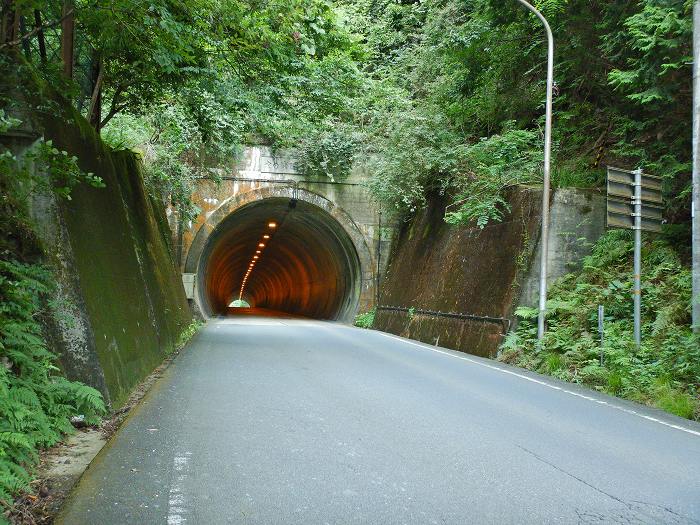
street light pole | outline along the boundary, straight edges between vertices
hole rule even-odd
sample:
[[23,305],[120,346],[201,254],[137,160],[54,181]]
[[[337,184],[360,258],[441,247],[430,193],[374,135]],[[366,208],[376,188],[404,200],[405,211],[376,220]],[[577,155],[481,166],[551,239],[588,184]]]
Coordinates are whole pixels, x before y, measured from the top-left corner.
[[538,340],[542,340],[545,330],[545,316],[547,293],[547,273],[548,251],[550,180],[551,146],[552,114],[553,84],[554,50],[554,41],[551,29],[545,17],[533,6],[524,0],[516,0],[531,11],[540,19],[546,30],[548,42],[548,54],[547,77],[545,130],[543,189],[542,202],[542,219],[540,246],[541,250],[539,296],[538,333]]
[[700,332],[700,0],[695,0],[693,15],[694,22],[693,33],[693,47],[694,51],[693,66],[693,123],[692,144],[693,162],[691,211],[692,221],[692,294],[691,298],[692,308],[692,323],[693,329],[696,333]]

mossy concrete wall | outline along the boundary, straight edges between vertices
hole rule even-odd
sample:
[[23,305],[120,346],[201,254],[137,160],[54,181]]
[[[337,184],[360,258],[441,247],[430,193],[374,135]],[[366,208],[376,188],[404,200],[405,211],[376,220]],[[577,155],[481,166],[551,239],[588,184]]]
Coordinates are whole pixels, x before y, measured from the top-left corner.
[[[519,293],[517,284],[526,272],[540,220],[539,192],[535,189],[519,188],[508,195],[512,211],[503,222],[487,225],[483,230],[477,227],[448,225],[443,219],[447,202],[445,198],[431,197],[428,207],[404,225],[392,251],[387,272],[381,284],[380,305],[465,314],[496,318],[508,318]],[[486,320],[451,318],[388,310],[379,308],[375,318],[375,328],[425,342],[484,356],[493,356],[501,340],[505,324]]]
[[[502,222],[488,225],[483,230],[475,226],[455,226],[444,223],[445,199],[437,197],[431,199],[427,208],[405,224],[392,251],[388,269],[381,285],[380,306],[375,317],[375,328],[422,341],[487,357],[495,355],[509,325],[513,327],[515,306],[536,301],[539,263],[539,238],[541,219],[541,187],[520,187],[511,191],[508,197],[512,212]],[[597,191],[565,189],[553,192],[550,230],[550,265],[548,276],[549,283],[577,266],[604,229],[605,199]],[[457,318],[385,309],[381,306],[464,314],[492,319]]]
[[139,162],[131,152],[111,152],[83,118],[65,105],[61,105],[61,113],[51,115],[42,111],[28,111],[26,115],[34,141],[39,134],[52,141],[56,147],[78,157],[81,169],[101,177],[107,187],[97,188],[82,184],[73,189],[70,200],[59,199],[52,194],[36,196],[30,206],[38,235],[43,245],[47,263],[53,268],[57,286],[47,323],[50,341],[59,355],[62,368],[70,378],[81,380],[100,389],[113,406],[119,406],[137,383],[151,372],[175,346],[180,335],[191,319],[180,276],[171,254],[169,229],[162,205],[150,198],[144,187]]

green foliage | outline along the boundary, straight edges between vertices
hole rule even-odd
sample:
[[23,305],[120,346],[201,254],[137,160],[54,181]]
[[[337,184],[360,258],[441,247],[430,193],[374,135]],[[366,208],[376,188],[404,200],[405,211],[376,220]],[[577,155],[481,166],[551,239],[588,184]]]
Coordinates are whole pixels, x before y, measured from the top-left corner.
[[672,78],[679,73],[683,76],[688,63],[692,61],[690,44],[692,33],[692,20],[690,16],[690,3],[683,1],[666,1],[662,2],[645,0],[640,2],[641,11],[628,17],[624,22],[625,31],[629,41],[628,46],[632,53],[626,58],[626,69],[613,69],[608,76],[611,85],[625,92],[628,99],[640,105],[656,105],[660,103],[674,104],[677,96],[674,90],[678,79]]
[[[537,310],[533,308],[519,308],[516,313],[521,319],[516,331],[510,333],[501,347],[498,359],[567,380],[586,384],[611,394],[646,403],[688,418],[700,419],[700,340],[690,331],[690,270],[682,264],[676,251],[662,238],[647,242],[643,247],[642,304],[642,348],[636,351],[632,331],[632,242],[630,231],[609,231],[594,247],[592,255],[586,258],[582,270],[564,277],[552,286],[547,305],[548,330],[539,349],[537,345]],[[605,310],[604,365],[600,366],[600,345],[597,334],[597,306],[603,304]]]
[[229,165],[237,158],[240,130],[227,114],[211,100],[205,105],[211,109],[207,121],[200,123],[182,94],[155,108],[155,112],[140,116],[125,114],[116,116],[103,130],[103,140],[116,149],[128,149],[139,152],[144,162],[146,185],[151,193],[163,201],[171,203],[178,209],[183,220],[192,220],[200,211],[190,200],[197,178],[217,175],[214,166],[221,166],[225,161]]
[[12,117],[6,114],[5,109],[0,109],[0,133],[5,133],[11,129],[15,128],[21,124],[21,120]]
[[[196,16],[222,17],[222,26],[207,36],[213,46],[222,52],[208,59],[206,66],[192,74],[175,89],[161,91],[156,102],[149,105],[128,104],[104,129],[103,136],[114,148],[125,147],[141,151],[145,160],[147,179],[152,193],[173,204],[184,221],[194,218],[199,211],[190,200],[194,182],[201,177],[217,178],[220,173],[230,171],[237,160],[243,144],[268,144],[278,148],[297,146],[300,152],[299,167],[303,174],[341,179],[347,175],[354,157],[355,132],[340,121],[350,113],[350,101],[361,86],[361,78],[353,58],[356,48],[350,37],[339,25],[328,5],[319,0],[301,0],[296,2],[271,2],[263,5],[232,2],[213,2]],[[233,11],[219,14],[225,5]]]
[[[339,4],[352,30],[362,35],[366,43],[365,68],[368,84],[356,103],[354,122],[365,138],[363,155],[373,179],[370,186],[377,199],[404,215],[424,205],[426,194],[447,194],[453,203],[445,217],[448,222],[485,224],[502,219],[508,211],[503,196],[508,183],[536,183],[540,177],[546,64],[546,47],[541,23],[515,2],[447,0],[396,3],[391,1],[345,0]],[[550,0],[537,2],[558,36],[556,45],[553,185],[594,187],[604,183],[604,163],[635,167],[639,165],[665,176],[670,220],[687,220],[689,167],[690,76],[690,4],[687,0],[591,2],[587,0]]]
[[355,318],[354,324],[359,327],[369,329],[373,327],[375,317],[376,313],[376,308],[373,309],[361,314],[357,315]]
[[232,302],[230,306],[234,308],[250,308],[250,304],[246,301],[241,299],[237,299],[233,301]]
[[[541,22],[516,3],[491,0],[428,0],[413,3],[388,0],[307,0],[256,2],[245,0],[196,0],[192,2],[119,0],[95,4],[77,0],[76,82],[62,80],[58,61],[59,26],[46,30],[47,57],[39,61],[38,39],[29,38],[26,54],[37,71],[72,97],[77,108],[86,114],[102,63],[105,136],[114,145],[124,144],[144,151],[153,192],[172,201],[186,219],[197,212],[188,201],[193,179],[229,169],[242,143],[299,148],[299,170],[306,175],[341,180],[354,164],[363,164],[372,177],[369,189],[386,207],[406,216],[425,204],[427,194],[446,194],[453,204],[446,215],[448,222],[485,224],[503,219],[508,211],[504,194],[510,184],[537,182],[540,178],[546,50]],[[600,166],[608,162],[630,167],[640,165],[664,177],[670,222],[687,221],[690,163],[689,158],[691,3],[687,0],[594,1],[584,0],[542,0],[536,3],[552,26],[557,37],[553,186],[598,186],[604,181]],[[19,13],[31,17],[37,6],[46,22],[59,19],[62,2],[14,1]]]
[[0,260],[0,503],[6,507],[11,503],[14,495],[28,488],[31,468],[38,459],[37,449],[53,445],[65,434],[73,431],[69,417],[83,414],[88,424],[97,424],[105,409],[101,394],[96,390],[81,383],[69,381],[57,374],[56,357],[46,347],[38,320],[45,297],[51,289],[49,272],[42,266],[22,263],[15,260]]
[[450,224],[463,224],[475,221],[481,229],[489,222],[500,222],[506,212],[511,211],[504,197],[504,190],[515,185],[541,181],[539,170],[542,160],[541,140],[536,133],[524,130],[508,130],[501,135],[493,135],[465,148],[463,164],[469,171],[469,175],[458,177],[457,182],[460,186],[455,198],[456,210],[447,212],[444,219]]
[[[28,489],[32,469],[38,458],[38,449],[50,446],[73,430],[69,417],[83,414],[88,424],[96,424],[106,409],[100,393],[84,384],[69,381],[60,375],[56,363],[56,356],[47,349],[39,321],[52,290],[52,276],[44,266],[21,261],[34,260],[40,255],[27,218],[27,203],[32,193],[52,191],[61,198],[70,199],[70,193],[77,184],[85,183],[99,187],[104,186],[101,179],[80,169],[77,158],[57,149],[52,142],[41,138],[27,151],[17,158],[9,149],[0,151],[0,186],[3,196],[0,208],[0,221],[3,227],[0,257],[0,505],[8,507],[17,493]],[[8,118],[4,112],[0,112],[0,132],[6,132],[21,124],[20,120]]]
[[[19,157],[15,155],[9,150],[0,145],[0,172],[11,178],[16,200],[25,201],[34,192],[43,192],[52,191],[60,197],[69,200],[72,189],[79,184],[85,183],[95,187],[105,187],[102,179],[92,173],[84,172],[79,166],[77,157],[69,155],[67,151],[57,149],[51,140],[46,140],[42,137],[30,148]],[[0,133],[4,133],[20,125],[22,121],[7,116],[4,111],[0,109]]]
[[193,320],[183,331],[178,339],[177,348],[181,348],[185,346],[194,336],[201,328],[204,324],[204,322],[197,320]]
[[66,150],[60,150],[53,146],[53,141],[41,139],[36,146],[36,150],[25,155],[25,160],[34,161],[41,172],[45,172],[48,176],[35,176],[33,180],[35,188],[53,189],[56,194],[70,201],[72,188],[83,182],[94,187],[105,187],[101,178],[89,172],[84,172],[78,165],[78,157],[69,155]]
[[309,135],[300,139],[300,144],[295,150],[297,158],[297,170],[305,176],[316,177],[326,177],[333,181],[341,181],[348,176],[354,163],[358,140],[351,130],[339,124],[332,125],[312,131]]

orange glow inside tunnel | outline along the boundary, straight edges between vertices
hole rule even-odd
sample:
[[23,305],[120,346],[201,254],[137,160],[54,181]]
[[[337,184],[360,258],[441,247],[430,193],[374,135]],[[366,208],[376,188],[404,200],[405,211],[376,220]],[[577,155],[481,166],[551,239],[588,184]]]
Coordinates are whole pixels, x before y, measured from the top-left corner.
[[199,303],[207,316],[233,315],[237,309],[228,307],[243,292],[241,298],[253,307],[276,311],[281,313],[319,319],[350,320],[354,314],[359,300],[361,276],[360,262],[352,241],[342,225],[326,211],[310,203],[282,198],[270,198],[252,203],[235,211],[222,222],[210,236],[202,254],[198,276]]

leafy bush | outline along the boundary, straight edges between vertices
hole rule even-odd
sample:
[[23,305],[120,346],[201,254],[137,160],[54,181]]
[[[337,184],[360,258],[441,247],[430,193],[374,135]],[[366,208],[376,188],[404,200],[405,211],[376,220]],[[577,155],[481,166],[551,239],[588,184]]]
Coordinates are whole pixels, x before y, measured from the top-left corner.
[[[13,199],[21,201],[26,201],[31,193],[39,193],[52,192],[63,199],[70,200],[72,189],[82,182],[95,187],[105,187],[104,183],[100,177],[88,172],[84,172],[79,166],[77,157],[55,147],[52,141],[41,138],[20,156],[15,155],[8,149],[0,144],[0,172],[12,179]],[[5,133],[21,124],[20,120],[7,115],[4,110],[0,108],[0,135]]]
[[105,414],[105,407],[101,394],[96,390],[81,383],[69,381],[57,374],[56,356],[47,349],[38,320],[46,294],[50,291],[50,274],[44,267],[11,260],[0,262],[0,503],[6,507],[10,505],[14,495],[28,487],[31,469],[38,459],[37,449],[53,445],[65,434],[73,431],[70,416],[84,415],[87,424],[98,424],[100,415]]
[[[121,114],[114,117],[102,132],[102,139],[114,149],[130,149],[140,153],[143,161],[146,186],[153,196],[176,207],[183,221],[193,220],[200,211],[191,198],[197,179],[204,176],[216,177],[215,168],[231,165],[239,154],[240,129],[223,107],[205,93],[200,93],[198,97],[191,96],[198,102],[196,113],[187,103],[195,103],[190,99],[183,100],[181,95],[153,108],[151,113],[140,116]],[[207,112],[211,118],[200,117],[199,112]]]
[[465,149],[463,162],[469,174],[455,179],[454,184],[458,189],[453,206],[458,205],[456,210],[446,212],[445,221],[454,224],[463,224],[475,221],[481,229],[491,222],[500,222],[506,212],[510,211],[508,204],[504,198],[504,190],[514,185],[541,181],[541,169],[542,155],[541,140],[538,133],[525,130],[507,129],[504,133],[485,138]]
[[373,327],[376,312],[376,308],[374,308],[367,312],[357,315],[354,322],[355,326],[368,329]]
[[[690,270],[682,264],[676,252],[663,237],[646,242],[643,247],[642,304],[642,347],[637,351],[633,340],[632,263],[632,237],[630,232],[615,230],[607,233],[595,245],[582,270],[565,276],[552,286],[547,306],[548,330],[539,349],[537,343],[537,309],[520,307],[516,313],[521,319],[516,331],[509,333],[500,350],[498,359],[570,381],[589,385],[599,390],[661,408],[683,417],[700,419],[700,340],[690,331],[690,305],[691,289]],[[603,355],[603,366],[600,365],[600,343],[597,334],[597,308],[601,303],[605,308]]]
[[334,123],[325,128],[317,130],[301,140],[295,152],[297,159],[296,169],[304,176],[326,177],[333,181],[341,181],[349,175],[354,161],[358,139],[350,130],[343,126]]

